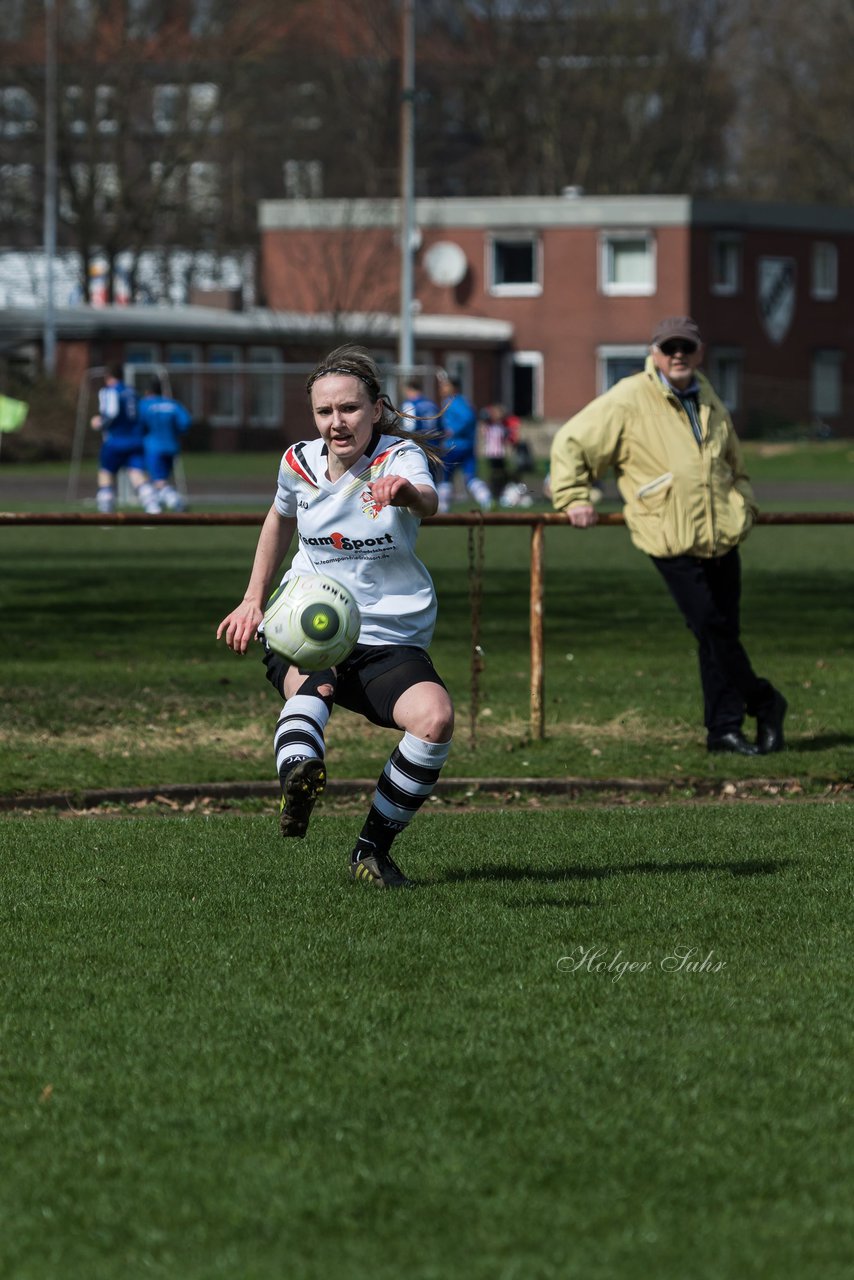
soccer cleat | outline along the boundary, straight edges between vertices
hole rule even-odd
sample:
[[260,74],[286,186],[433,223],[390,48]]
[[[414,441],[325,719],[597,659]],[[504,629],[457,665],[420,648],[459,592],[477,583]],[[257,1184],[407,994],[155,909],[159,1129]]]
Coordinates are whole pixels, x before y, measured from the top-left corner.
[[280,830],[283,837],[304,837],[315,802],[326,786],[326,769],[323,760],[316,758],[311,758],[300,761],[290,770],[285,779],[280,809]]
[[350,854],[350,875],[353,880],[382,889],[387,888],[414,888],[414,882],[407,878],[388,853],[378,851],[373,854],[358,857],[359,846]]

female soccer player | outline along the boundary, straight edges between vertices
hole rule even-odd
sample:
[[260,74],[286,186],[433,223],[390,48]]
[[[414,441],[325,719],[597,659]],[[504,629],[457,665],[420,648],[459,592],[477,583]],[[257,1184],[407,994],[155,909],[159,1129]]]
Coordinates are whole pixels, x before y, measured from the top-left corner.
[[[434,514],[439,503],[426,452],[394,429],[399,415],[382,392],[378,367],[365,351],[349,346],[336,349],[317,366],[306,383],[318,437],[289,447],[280,463],[277,493],[263,524],[244,600],[220,624],[217,632],[236,653],[244,654],[253,636],[263,641],[267,677],[284,699],[273,742],[283,795],[280,825],[283,836],[305,836],[313,805],[325,786],[324,731],[335,703],[363,715],[374,724],[404,731],[380,776],[369,813],[350,858],[350,877],[383,889],[412,886],[390,855],[390,846],[431,793],[449,753],[453,727],[452,701],[427,652],[436,620],[436,599],[430,575],[413,550],[421,518]],[[283,581],[293,574],[320,573],[338,580],[353,593],[363,617],[359,641],[352,655],[335,668],[314,672],[298,669],[271,651],[259,629],[270,589],[296,531],[299,545]]]

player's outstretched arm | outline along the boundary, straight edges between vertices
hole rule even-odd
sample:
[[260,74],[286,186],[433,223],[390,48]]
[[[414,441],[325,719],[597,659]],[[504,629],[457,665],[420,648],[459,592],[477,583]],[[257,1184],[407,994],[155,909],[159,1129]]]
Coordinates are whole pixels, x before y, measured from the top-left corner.
[[398,475],[387,475],[379,478],[370,484],[371,493],[375,501],[381,506],[407,507],[416,517],[423,518],[435,514],[438,507],[438,495],[433,487],[426,485],[416,485],[405,477]]
[[229,648],[243,655],[263,618],[264,608],[273,581],[291,542],[296,526],[295,518],[281,516],[272,505],[260,532],[249,582],[242,602],[224,618],[217,628],[216,639],[224,638]]

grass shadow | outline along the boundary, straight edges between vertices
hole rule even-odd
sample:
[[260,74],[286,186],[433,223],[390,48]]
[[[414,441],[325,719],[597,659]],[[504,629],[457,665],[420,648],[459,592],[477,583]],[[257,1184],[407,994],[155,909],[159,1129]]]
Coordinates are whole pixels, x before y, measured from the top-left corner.
[[774,875],[792,864],[792,859],[747,859],[728,862],[717,862],[698,860],[683,862],[635,862],[616,867],[575,866],[545,869],[537,867],[490,863],[465,869],[453,870],[433,879],[431,883],[458,883],[471,880],[518,881],[527,880],[548,883],[603,880],[611,877],[636,874],[655,875],[672,875],[723,871],[735,876]]

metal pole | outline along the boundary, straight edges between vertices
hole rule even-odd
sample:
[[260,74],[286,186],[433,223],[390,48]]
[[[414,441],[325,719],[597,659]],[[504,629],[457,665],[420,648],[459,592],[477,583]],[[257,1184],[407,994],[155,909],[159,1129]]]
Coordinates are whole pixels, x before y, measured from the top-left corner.
[[545,738],[544,719],[544,629],[543,606],[544,578],[544,527],[542,521],[533,525],[531,533],[530,590],[530,727],[532,738],[541,739]]
[[57,161],[56,152],[57,130],[56,91],[57,68],[55,0],[45,0],[45,168],[44,191],[44,250],[46,265],[45,286],[46,290],[43,337],[43,367],[47,376],[54,376],[56,369],[56,333],[54,283],[54,267],[57,239]]
[[413,363],[413,254],[415,230],[414,219],[414,113],[415,79],[414,0],[404,0],[402,7],[402,54],[400,130],[401,134],[401,157],[400,161],[401,205],[400,239],[401,261],[399,347],[398,362],[404,373],[411,371]]

